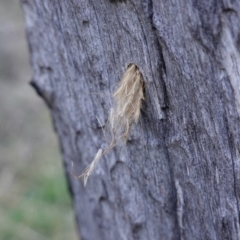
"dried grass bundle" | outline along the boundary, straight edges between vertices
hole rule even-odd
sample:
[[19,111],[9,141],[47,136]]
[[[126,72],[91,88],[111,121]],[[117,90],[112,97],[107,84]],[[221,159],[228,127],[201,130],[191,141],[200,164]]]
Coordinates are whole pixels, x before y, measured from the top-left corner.
[[144,100],[143,87],[143,78],[141,73],[138,67],[134,64],[130,64],[127,70],[124,74],[116,92],[113,95],[114,100],[115,104],[111,111],[110,118],[110,122],[111,128],[114,138],[118,139],[121,138],[126,142],[129,135],[130,128],[133,123],[137,123],[140,115],[142,100]]
[[110,128],[112,135],[112,140],[108,147],[105,150],[99,149],[93,161],[92,162],[81,175],[76,178],[84,178],[84,185],[85,187],[89,176],[92,172],[102,156],[104,155],[115,146],[120,139],[126,143],[128,138],[130,129],[132,124],[138,122],[140,115],[142,100],[144,100],[144,95],[143,91],[144,85],[143,78],[142,74],[139,69],[135,64],[130,64],[127,69],[122,78],[116,91],[113,95],[114,103],[113,107],[111,110],[109,120],[110,124]]

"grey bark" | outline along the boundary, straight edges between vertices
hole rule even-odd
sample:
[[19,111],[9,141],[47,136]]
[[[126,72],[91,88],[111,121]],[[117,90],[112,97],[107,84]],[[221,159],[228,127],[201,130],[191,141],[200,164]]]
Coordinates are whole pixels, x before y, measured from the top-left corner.
[[[181,0],[177,1],[137,0],[116,1],[104,0],[21,0],[26,18],[27,33],[31,54],[31,60],[34,73],[32,83],[51,109],[54,125],[60,142],[66,173],[72,193],[79,231],[83,240],[125,240],[192,239],[211,240],[240,239],[239,217],[240,185],[240,147],[239,143],[240,129],[239,121],[240,107],[240,52],[240,0]],[[74,162],[74,173],[80,173],[92,161],[98,149],[107,145],[101,129],[106,124],[112,103],[111,94],[129,63],[135,63],[143,73],[145,84],[145,100],[139,124],[133,127],[127,144],[114,149],[102,159],[84,189],[82,182],[74,179],[71,173],[71,162]]]

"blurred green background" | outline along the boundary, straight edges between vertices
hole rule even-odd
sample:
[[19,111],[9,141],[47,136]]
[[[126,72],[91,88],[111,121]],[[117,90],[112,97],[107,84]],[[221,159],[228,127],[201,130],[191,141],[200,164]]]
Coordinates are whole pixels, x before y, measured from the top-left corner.
[[36,94],[28,83],[31,78],[31,70],[29,65],[27,45],[25,35],[23,14],[18,0],[0,0],[0,240],[76,240],[77,237],[74,220],[74,215],[63,171],[56,139],[53,130],[48,110],[44,103]]

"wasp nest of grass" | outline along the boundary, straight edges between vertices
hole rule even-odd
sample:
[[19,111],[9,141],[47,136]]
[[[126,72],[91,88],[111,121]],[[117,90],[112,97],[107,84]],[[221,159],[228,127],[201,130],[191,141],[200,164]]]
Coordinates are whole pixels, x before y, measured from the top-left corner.
[[142,74],[139,69],[135,64],[130,64],[127,69],[122,78],[113,96],[113,107],[110,111],[109,121],[110,123],[110,130],[112,135],[112,139],[110,143],[106,149],[99,149],[92,162],[84,171],[80,176],[74,176],[78,178],[83,178],[85,187],[88,179],[88,178],[103,155],[104,155],[110,150],[115,147],[118,141],[122,140],[125,144],[129,136],[130,129],[133,123],[137,123],[139,119],[141,111],[142,101],[144,98],[143,87],[144,89],[144,83]]

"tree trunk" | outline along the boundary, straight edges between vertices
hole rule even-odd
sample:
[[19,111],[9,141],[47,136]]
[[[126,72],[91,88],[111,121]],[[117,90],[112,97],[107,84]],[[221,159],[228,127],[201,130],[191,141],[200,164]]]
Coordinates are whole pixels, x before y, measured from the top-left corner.
[[[51,111],[55,128],[59,138],[67,177],[72,194],[79,231],[83,240],[141,240],[186,239],[219,240],[240,239],[239,217],[240,185],[240,123],[239,119],[240,109],[240,0],[182,0],[178,1],[138,0],[21,0],[26,17],[27,33],[34,73],[32,84],[47,103]],[[112,94],[129,63],[137,64],[143,75],[145,84],[145,99],[139,123],[133,126],[127,144],[118,146],[103,157],[90,177],[85,190],[82,182],[71,175],[72,161],[74,174],[80,174],[93,159],[98,149],[106,147],[107,141],[104,136],[102,130],[107,122],[112,104]]]

